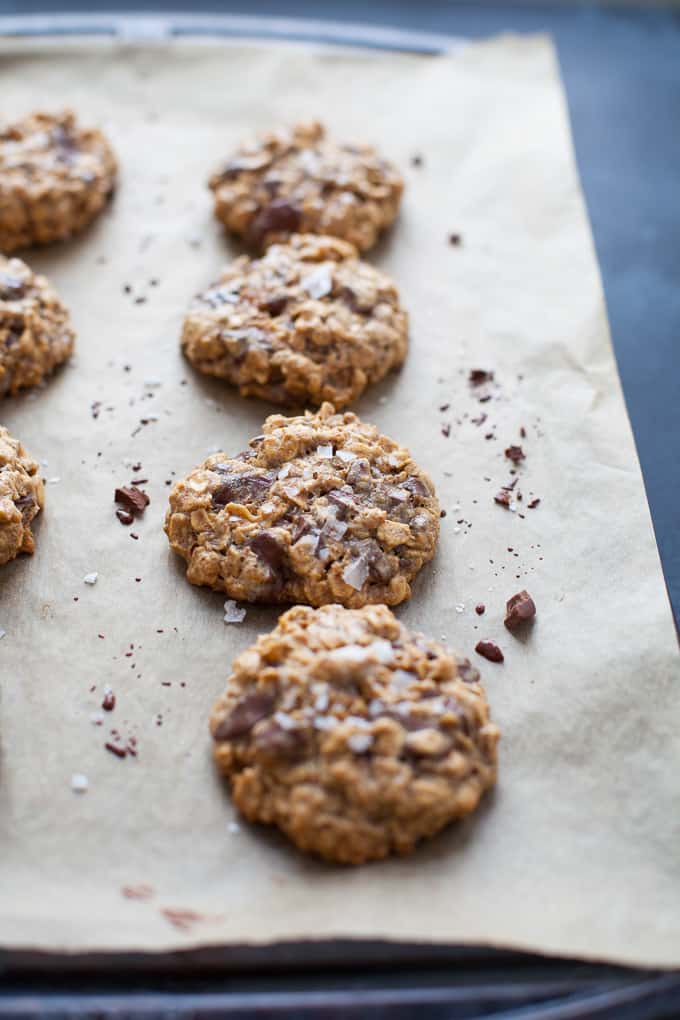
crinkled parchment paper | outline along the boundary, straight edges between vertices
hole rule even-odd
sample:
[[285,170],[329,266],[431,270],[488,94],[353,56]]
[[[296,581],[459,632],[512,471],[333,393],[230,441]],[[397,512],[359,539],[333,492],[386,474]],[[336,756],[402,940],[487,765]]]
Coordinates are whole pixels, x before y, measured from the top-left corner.
[[[0,945],[58,950],[169,948],[341,936],[506,946],[649,965],[680,965],[680,664],[645,496],[610,345],[601,284],[572,152],[566,109],[553,49],[545,38],[501,38],[439,58],[239,44],[4,43],[0,71],[4,111],[70,105],[109,131],[121,161],[120,189],[110,210],[83,238],[28,257],[50,275],[73,310],[78,356],[43,391],[1,404],[1,419],[44,464],[48,501],[37,530],[37,552],[3,569],[0,579],[0,740]],[[373,258],[395,276],[412,317],[412,347],[403,372],[365,395],[358,411],[410,448],[435,480],[446,513],[436,562],[423,572],[400,618],[471,654],[478,638],[495,639],[506,653],[503,666],[479,660],[495,719],[503,730],[498,788],[474,817],[426,844],[413,857],[354,870],[333,869],[302,857],[271,831],[235,826],[229,799],[212,766],[206,718],[235,654],[276,621],[276,609],[251,609],[240,627],[222,623],[222,596],[190,587],[162,532],[167,480],[199,463],[213,448],[241,451],[270,409],[196,375],[180,356],[177,340],[186,303],[234,253],[213,220],[205,178],[242,135],[273,124],[315,115],[341,137],[373,140],[403,168],[407,184],[402,218]],[[151,503],[142,521],[127,530],[114,517],[113,489],[134,476],[147,478]],[[501,625],[505,599],[526,586],[536,601],[539,619],[526,641],[512,636]],[[511,478],[504,448],[520,441],[524,449],[515,511],[494,504],[493,494]],[[103,748],[112,727],[138,740],[138,757],[121,760]],[[487,402],[466,381],[474,367],[495,371]],[[92,723],[109,683],[117,705],[101,726]],[[73,773],[87,775],[88,792],[71,791]]]

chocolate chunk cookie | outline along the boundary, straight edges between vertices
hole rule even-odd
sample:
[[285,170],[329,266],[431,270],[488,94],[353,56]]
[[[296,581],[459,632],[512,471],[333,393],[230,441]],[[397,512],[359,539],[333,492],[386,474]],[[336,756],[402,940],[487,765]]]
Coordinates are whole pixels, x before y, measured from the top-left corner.
[[244,239],[249,247],[260,249],[275,241],[282,241],[294,233],[312,233],[335,236],[349,241],[364,252],[375,244],[381,232],[393,222],[397,214],[403,189],[403,180],[394,166],[380,157],[371,146],[338,144],[328,139],[321,124],[313,122],[271,132],[243,146],[222,170],[213,175],[209,183],[215,197],[215,214],[230,232]]
[[44,502],[44,487],[40,477],[38,464],[29,456],[20,442],[12,437],[5,427],[0,426],[0,565],[12,560],[21,552],[32,553],[34,549],[34,540],[31,530],[31,522],[41,510]]
[[229,779],[235,804],[249,820],[277,825],[299,848],[335,862],[354,864],[412,851],[418,841],[474,810],[484,792],[495,783],[499,732],[491,722],[479,675],[466,659],[458,660],[436,643],[407,630],[384,605],[351,610],[331,605],[315,610],[297,605],[281,617],[276,628],[237,658],[225,692],[210,715],[216,762]]
[[338,409],[357,399],[368,384],[376,382],[404,361],[407,348],[408,315],[400,308],[398,294],[390,278],[359,259],[355,248],[345,241],[312,235],[293,235],[288,244],[272,245],[261,259],[239,258],[225,270],[215,284],[195,299],[183,326],[182,345],[189,360],[203,373],[229,380],[245,396],[257,396],[276,403],[304,405],[331,401]]
[[335,414],[332,405],[324,403],[317,414],[288,418],[278,415],[269,417],[248,451],[230,459],[224,452],[213,455],[172,488],[165,526],[172,548],[188,562],[188,581],[226,592],[230,598],[254,602],[302,602],[316,606],[336,602],[352,608],[372,603],[398,604],[411,596],[410,583],[423,565],[433,557],[438,536],[440,510],[431,481],[412,459],[408,451],[350,413]]
[[34,113],[16,122],[0,127],[0,250],[9,253],[21,248],[65,239],[82,230],[100,211],[113,191],[116,171],[115,159],[107,141],[99,130],[81,128],[70,110],[58,114]]
[[17,258],[8,259],[0,255],[0,396],[8,393],[13,394],[22,388],[37,385],[73,352],[74,341],[68,311],[45,277],[34,274],[25,263]]

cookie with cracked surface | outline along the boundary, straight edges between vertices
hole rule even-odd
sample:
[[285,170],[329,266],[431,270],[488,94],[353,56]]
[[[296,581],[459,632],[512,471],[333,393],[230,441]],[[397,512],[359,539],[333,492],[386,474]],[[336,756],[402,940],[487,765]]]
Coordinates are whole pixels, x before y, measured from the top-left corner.
[[108,142],[100,130],[79,126],[73,111],[55,113],[35,112],[14,122],[0,126],[0,250],[9,253],[21,248],[63,240],[83,230],[104,207],[115,187],[116,161]]
[[299,605],[281,616],[277,627],[236,659],[224,693],[214,707],[210,722],[216,761],[229,780],[235,804],[248,820],[277,825],[299,848],[334,862],[353,864],[411,852],[418,841],[473,811],[496,777],[498,729],[490,722],[487,702],[476,671],[466,659],[458,659],[436,642],[408,631],[384,605],[351,610],[331,605],[315,610]]
[[72,353],[75,339],[68,311],[46,277],[34,274],[24,262],[17,258],[8,259],[0,255],[0,395],[13,394],[22,388],[37,385]]
[[410,597],[412,579],[434,555],[439,531],[440,508],[431,482],[406,449],[351,413],[336,414],[331,404],[324,404],[316,414],[288,418],[278,415],[269,417],[248,451],[232,458],[217,452],[172,488],[165,527],[172,548],[186,560],[188,581],[226,592],[230,598],[252,602],[306,603],[317,606],[332,602],[355,608],[370,603],[397,604]]
[[0,426],[0,564],[7,563],[21,553],[32,553],[34,549],[34,539],[31,529],[31,523],[44,505],[44,489],[37,462],[32,459],[18,440],[12,437],[6,428]]
[[400,306],[397,290],[388,276],[361,260],[352,244],[333,238],[313,235],[293,235],[287,244],[273,244],[261,258],[252,260],[245,255],[226,268],[217,282],[194,300],[183,327],[181,344],[188,359],[199,371],[228,380],[245,396],[256,396],[279,404],[318,405],[327,399],[340,409],[357,399],[368,385],[379,381],[391,370],[401,365],[406,355],[408,339],[408,315]]
[[337,143],[327,137],[324,126],[317,122],[308,122],[270,132],[242,146],[223,168],[212,176],[209,183],[214,195],[216,216],[231,233],[243,239],[249,247],[258,250],[275,241],[282,241],[295,232],[337,236],[350,242],[363,252],[375,245],[379,236],[396,219],[403,189],[403,179],[394,165],[379,156],[372,146]]

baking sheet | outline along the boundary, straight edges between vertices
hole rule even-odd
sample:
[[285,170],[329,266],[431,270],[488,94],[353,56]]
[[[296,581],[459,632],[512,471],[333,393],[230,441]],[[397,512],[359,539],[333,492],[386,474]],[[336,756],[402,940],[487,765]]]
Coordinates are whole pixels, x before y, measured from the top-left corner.
[[[572,153],[567,115],[552,45],[545,37],[505,37],[471,45],[451,57],[382,56],[321,48],[217,43],[3,42],[0,69],[5,110],[69,104],[108,129],[121,161],[121,184],[112,208],[83,238],[31,256],[32,265],[49,274],[72,309],[78,340],[76,359],[41,392],[2,403],[0,417],[44,464],[48,504],[37,529],[37,554],[4,568],[0,581],[0,884],[0,945],[61,951],[170,949],[337,936],[490,945],[652,966],[680,966],[680,722],[675,693],[680,661],[644,492],[610,346],[601,285]],[[395,276],[411,314],[412,351],[402,372],[366,394],[357,410],[410,448],[434,479],[446,513],[438,556],[423,572],[400,618],[470,654],[479,637],[497,640],[507,656],[502,666],[479,661],[495,719],[503,729],[499,784],[474,817],[425,845],[413,857],[352,870],[331,868],[298,855],[278,834],[238,823],[211,761],[206,719],[236,654],[276,621],[276,609],[251,608],[240,627],[222,624],[222,596],[190,587],[161,530],[170,478],[188,470],[214,449],[242,450],[270,409],[194,373],[179,355],[178,338],[186,303],[234,253],[212,220],[205,178],[232,146],[251,130],[316,115],[339,136],[372,139],[403,167],[408,186],[401,221],[372,257]],[[134,477],[147,477],[151,504],[132,538],[113,516],[113,489]],[[525,642],[502,628],[504,600],[525,586],[538,604],[538,620]],[[515,513],[494,503],[493,496],[510,478],[504,448],[520,441],[525,451]],[[112,727],[138,740],[138,758],[119,759],[103,748]],[[492,399],[481,404],[466,377],[476,367],[495,371]],[[116,708],[100,727],[92,723],[107,683],[116,691]],[[87,775],[89,791],[73,793],[72,774]]]

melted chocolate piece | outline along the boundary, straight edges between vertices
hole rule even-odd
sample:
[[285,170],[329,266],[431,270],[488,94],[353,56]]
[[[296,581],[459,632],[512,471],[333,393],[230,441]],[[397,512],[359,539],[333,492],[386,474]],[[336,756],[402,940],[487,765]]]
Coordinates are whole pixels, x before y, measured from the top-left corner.
[[244,473],[236,474],[224,469],[219,464],[214,470],[220,474],[224,480],[212,495],[212,507],[222,507],[230,503],[242,504],[251,503],[259,504],[264,500],[271,486],[273,480],[270,475],[259,475]]
[[285,561],[285,550],[281,543],[271,533],[264,531],[253,539],[250,543],[250,546],[259,558],[268,566],[275,577],[283,573]]
[[271,715],[275,702],[275,694],[264,691],[256,691],[247,695],[237,703],[230,713],[218,726],[213,735],[216,741],[228,740],[248,733],[255,725],[259,721]]
[[266,235],[270,233],[295,233],[301,226],[302,218],[300,210],[287,199],[275,199],[260,210],[250,225],[247,236],[248,243],[254,247],[260,248]]

